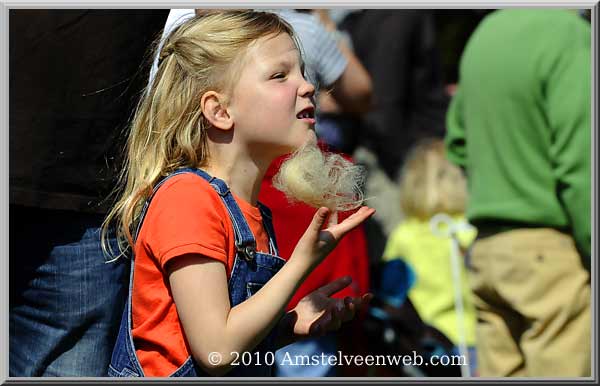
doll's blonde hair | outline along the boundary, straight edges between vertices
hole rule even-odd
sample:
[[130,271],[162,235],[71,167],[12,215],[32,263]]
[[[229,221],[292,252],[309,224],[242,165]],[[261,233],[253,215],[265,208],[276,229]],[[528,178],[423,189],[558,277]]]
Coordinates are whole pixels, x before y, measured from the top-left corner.
[[119,179],[118,199],[103,223],[102,236],[104,251],[113,254],[107,242],[107,230],[114,225],[119,243],[119,255],[123,254],[128,247],[133,245],[133,232],[137,225],[143,204],[152,192],[153,187],[161,178],[182,167],[203,167],[209,157],[208,150],[207,129],[210,124],[203,115],[200,106],[201,95],[210,90],[229,94],[240,75],[246,50],[257,39],[287,33],[299,47],[290,25],[273,13],[241,10],[222,10],[208,12],[189,19],[172,31],[161,46],[159,38],[153,45],[160,48],[157,72],[140,99],[130,125],[125,156],[125,164]]
[[431,138],[421,141],[412,148],[405,161],[401,171],[400,180],[400,204],[405,216],[410,217],[415,217],[425,220],[438,213],[446,213],[450,215],[457,215],[465,212],[467,197],[466,179],[461,169],[447,160],[443,140]]

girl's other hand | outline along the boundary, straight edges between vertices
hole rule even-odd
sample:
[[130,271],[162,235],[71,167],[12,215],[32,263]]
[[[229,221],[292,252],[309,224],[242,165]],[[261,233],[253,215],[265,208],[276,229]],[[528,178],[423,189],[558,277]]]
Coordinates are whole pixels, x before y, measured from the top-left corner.
[[322,229],[330,214],[330,209],[323,207],[318,209],[313,218],[311,223],[298,243],[295,248],[290,259],[300,259],[309,263],[312,269],[322,261],[335,247],[340,240],[350,231],[355,228],[375,213],[375,209],[364,206],[339,224],[330,224],[327,228]]
[[365,294],[360,297],[339,299],[329,297],[350,284],[352,280],[349,276],[345,276],[334,281],[320,288],[301,299],[297,305],[291,312],[294,316],[293,333],[298,337],[317,336],[321,336],[331,331],[339,329],[342,323],[349,321],[353,319],[357,311],[366,308],[373,295],[370,293]]

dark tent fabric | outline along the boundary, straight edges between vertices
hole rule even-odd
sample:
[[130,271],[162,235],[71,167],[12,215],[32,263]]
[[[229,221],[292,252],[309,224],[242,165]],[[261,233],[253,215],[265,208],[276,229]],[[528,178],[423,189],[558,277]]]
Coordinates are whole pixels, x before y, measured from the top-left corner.
[[30,10],[14,9],[9,11],[9,51],[10,203],[29,207],[94,212],[104,212],[107,205],[101,202],[114,187],[116,174],[120,167],[119,158],[125,143],[125,128],[142,88],[146,85],[148,68],[141,66],[151,44],[164,25],[169,10],[78,10],[72,9]]

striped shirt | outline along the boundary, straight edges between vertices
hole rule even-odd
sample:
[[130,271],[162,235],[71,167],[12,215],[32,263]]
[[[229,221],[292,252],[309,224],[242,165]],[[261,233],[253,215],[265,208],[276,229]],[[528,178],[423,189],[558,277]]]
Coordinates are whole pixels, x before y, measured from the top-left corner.
[[[297,35],[302,56],[305,63],[305,78],[317,88],[331,86],[342,74],[346,68],[348,62],[339,49],[333,34],[326,30],[317,18],[310,14],[297,12],[289,9],[267,10],[276,13],[291,25]],[[194,9],[171,9],[165,25],[162,37],[163,41],[174,28],[195,15]],[[150,73],[150,83],[154,78],[157,68],[159,50],[155,55],[153,64]]]

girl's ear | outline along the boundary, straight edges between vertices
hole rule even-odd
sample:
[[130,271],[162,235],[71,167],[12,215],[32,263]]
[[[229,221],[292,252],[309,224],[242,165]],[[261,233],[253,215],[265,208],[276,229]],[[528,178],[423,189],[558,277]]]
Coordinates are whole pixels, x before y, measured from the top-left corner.
[[233,126],[233,120],[226,108],[226,99],[224,95],[213,91],[208,91],[202,95],[200,102],[201,111],[207,120],[215,127],[222,130],[230,130]]

